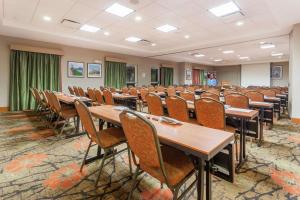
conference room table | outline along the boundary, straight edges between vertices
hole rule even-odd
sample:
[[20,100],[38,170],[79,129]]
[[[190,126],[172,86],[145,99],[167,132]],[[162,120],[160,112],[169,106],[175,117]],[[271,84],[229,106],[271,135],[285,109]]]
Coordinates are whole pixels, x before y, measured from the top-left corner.
[[[197,185],[197,191],[198,195],[197,199],[203,199],[204,189],[204,175],[205,165],[211,166],[209,164],[212,158],[224,148],[231,143],[234,139],[234,134],[229,132],[224,131],[205,127],[198,125],[183,122],[179,125],[171,125],[160,121],[159,119],[160,117],[144,113],[143,115],[149,119],[156,129],[160,142],[164,144],[169,145],[175,148],[185,152],[193,156],[197,159],[198,178]],[[115,106],[107,105],[102,106],[98,106],[88,108],[94,117],[113,124],[120,126],[122,126],[120,120],[119,115],[122,111]],[[206,175],[206,199],[212,199],[211,188],[212,185],[211,180],[211,175],[210,170],[207,170]]]
[[[255,110],[248,109],[244,109],[229,107],[228,106],[225,110],[225,115],[229,117],[234,117],[240,119],[241,122],[240,127],[240,147],[239,158],[239,162],[236,167],[236,172],[239,173],[239,171],[242,166],[246,161],[247,160],[246,151],[246,127],[245,129],[246,123],[245,125],[246,121],[247,121],[251,120],[257,117],[259,117],[259,111]],[[193,101],[187,101],[186,100],[188,109],[192,111],[195,111],[195,106]],[[166,106],[166,103],[163,99],[162,102],[163,106]],[[255,103],[252,105],[256,104],[257,106],[257,103]]]
[[274,104],[274,112],[277,113],[278,113],[277,119],[279,120],[281,116],[281,99],[279,97],[275,97],[265,96],[264,97],[265,102],[269,102]]
[[137,102],[136,101],[138,97],[133,95],[120,93],[114,93],[112,94],[115,104],[122,105],[126,106],[133,110],[137,110],[136,109]]

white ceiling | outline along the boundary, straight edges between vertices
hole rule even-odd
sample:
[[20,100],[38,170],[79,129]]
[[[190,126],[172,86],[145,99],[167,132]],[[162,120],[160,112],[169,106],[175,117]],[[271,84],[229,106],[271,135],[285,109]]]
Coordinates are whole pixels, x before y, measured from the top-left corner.
[[[235,0],[241,9],[244,16],[233,16],[225,18],[217,18],[207,10],[230,0],[0,0],[0,34],[24,38],[77,46],[114,52],[176,61],[181,62],[185,61],[190,62],[211,64],[215,65],[234,64],[245,62],[260,62],[265,61],[288,60],[288,34],[294,24],[300,22],[300,0]],[[94,33],[83,32],[78,29],[67,28],[60,23],[64,18],[76,21],[80,23],[100,27],[101,31]],[[133,13],[123,18],[107,13],[103,10],[116,2],[135,10]],[[128,36],[136,36],[157,44],[156,46],[142,45],[125,41]],[[166,33],[160,32],[154,28],[165,24],[169,24],[178,27],[177,31]],[[271,42],[276,45],[276,49],[266,50],[260,50],[259,41]],[[270,56],[272,51],[286,54],[281,58],[274,58]],[[207,55],[201,58],[195,58],[189,54],[198,52]],[[235,54],[225,55],[220,50],[235,50]],[[240,61],[238,55],[250,57],[250,61]],[[52,17],[52,21],[46,23],[43,19],[44,15]],[[236,21],[244,21],[244,26],[235,26]],[[224,61],[216,63],[213,60],[221,57]],[[142,16],[142,21],[135,21],[135,16]],[[109,32],[109,36],[104,35],[105,30]],[[189,35],[190,39],[185,39],[184,35]]]

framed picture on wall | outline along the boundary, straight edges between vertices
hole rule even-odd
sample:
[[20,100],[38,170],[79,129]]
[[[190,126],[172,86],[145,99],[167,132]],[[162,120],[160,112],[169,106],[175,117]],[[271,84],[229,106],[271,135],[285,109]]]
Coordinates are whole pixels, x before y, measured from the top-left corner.
[[191,69],[187,69],[186,72],[186,80],[192,80],[192,70]]
[[274,80],[282,79],[282,75],[283,71],[282,66],[272,66],[271,69],[271,79],[276,79]]
[[88,63],[87,66],[87,77],[92,78],[98,78],[102,77],[102,64],[100,63]]
[[77,62],[73,61],[69,61],[67,62],[68,72],[68,77],[75,78],[80,78],[84,77],[84,62]]

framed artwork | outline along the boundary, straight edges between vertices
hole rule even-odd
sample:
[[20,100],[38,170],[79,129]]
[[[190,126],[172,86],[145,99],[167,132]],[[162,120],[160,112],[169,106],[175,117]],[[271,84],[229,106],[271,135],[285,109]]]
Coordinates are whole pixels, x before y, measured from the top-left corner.
[[69,61],[67,62],[68,72],[68,77],[75,78],[83,78],[84,76],[84,63],[82,62]]
[[102,63],[88,63],[87,66],[87,77],[94,78],[98,78],[102,77]]
[[274,79],[282,79],[282,75],[283,71],[282,66],[272,66],[271,69],[271,78]]
[[192,70],[188,69],[186,71],[186,80],[192,80]]

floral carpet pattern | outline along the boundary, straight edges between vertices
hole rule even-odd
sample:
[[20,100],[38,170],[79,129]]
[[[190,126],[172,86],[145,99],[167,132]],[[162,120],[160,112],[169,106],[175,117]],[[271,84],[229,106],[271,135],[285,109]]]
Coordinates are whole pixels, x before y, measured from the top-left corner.
[[[74,137],[66,137],[73,134],[73,128],[62,135],[58,135],[50,128],[47,122],[28,110],[27,112],[6,113],[0,114],[0,199],[6,200],[11,199],[70,199],[74,200],[81,199],[94,199],[113,200],[126,199],[131,185],[131,181],[128,164],[128,159],[126,151],[116,158],[116,171],[113,172],[112,161],[108,160],[105,166],[98,187],[94,186],[99,170],[100,160],[84,166],[83,170],[80,172],[81,163],[89,142],[89,138],[85,135]],[[275,122],[272,130],[265,130],[264,142],[262,146],[258,147],[256,141],[248,140],[247,145],[248,160],[243,167],[240,174],[236,174],[234,184],[213,176],[213,199],[221,199],[225,200],[234,199],[281,199],[300,200],[300,126],[293,124],[286,118]],[[139,183],[134,195],[134,199],[155,200],[167,200],[172,198],[172,193],[165,187],[160,190],[160,183],[145,173],[139,176]],[[191,200],[196,199],[196,188],[194,188],[186,195],[185,200]],[[96,155],[97,149],[93,146],[88,157]]]

